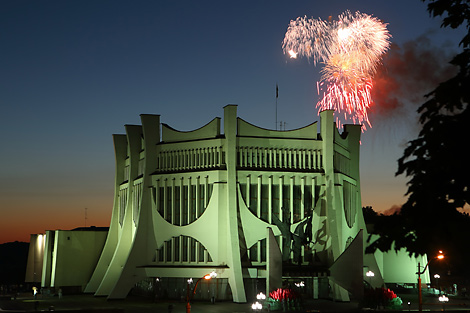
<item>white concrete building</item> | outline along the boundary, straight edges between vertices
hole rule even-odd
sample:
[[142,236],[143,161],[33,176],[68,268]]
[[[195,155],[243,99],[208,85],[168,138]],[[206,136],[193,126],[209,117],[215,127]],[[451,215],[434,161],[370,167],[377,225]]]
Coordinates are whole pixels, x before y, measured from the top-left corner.
[[168,290],[184,290],[187,278],[199,278],[213,271],[217,273],[216,282],[199,288],[205,295],[244,303],[249,295],[264,285],[268,292],[278,287],[285,281],[305,280],[313,297],[328,297],[346,302],[352,296],[360,297],[363,291],[364,271],[373,270],[376,276],[367,280],[375,286],[383,285],[383,258],[378,264],[374,255],[364,255],[366,232],[362,212],[359,167],[361,125],[346,125],[341,134],[335,126],[332,111],[320,112],[320,125],[314,123],[298,130],[280,131],[259,128],[237,117],[237,105],[224,106],[223,129],[220,117],[193,131],[182,132],[160,123],[159,115],[141,115],[142,125],[125,125],[126,135],[114,135],[116,170],[114,204],[109,232],[101,257],[85,291],[112,299],[125,298],[135,283],[151,279],[168,285],[158,288]]
[[25,282],[36,283],[38,287],[50,289],[57,291],[60,287],[64,292],[75,293],[79,293],[83,291],[91,277],[101,254],[107,235],[107,227],[84,227],[71,230],[49,230],[44,234],[35,234],[31,236],[27,265]]

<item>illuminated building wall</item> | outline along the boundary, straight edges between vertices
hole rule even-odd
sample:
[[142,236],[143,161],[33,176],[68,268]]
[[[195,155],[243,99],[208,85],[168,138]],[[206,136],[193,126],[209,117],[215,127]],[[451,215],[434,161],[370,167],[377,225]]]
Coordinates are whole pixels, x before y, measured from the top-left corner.
[[35,283],[39,283],[41,282],[44,251],[45,242],[46,238],[45,239],[45,234],[32,234],[30,237],[30,243],[29,247],[27,265],[26,269],[25,282]]
[[49,287],[66,289],[67,288],[76,292],[82,292],[89,280],[98,261],[106,239],[107,233],[107,228],[102,229],[100,228],[92,227],[72,230],[62,230],[46,231],[46,237],[43,261],[41,287]]
[[[349,300],[349,295],[362,291],[364,266],[375,271],[374,285],[380,286],[384,280],[374,256],[364,256],[365,225],[362,215],[359,170],[359,154],[361,129],[360,125],[346,125],[341,134],[335,126],[332,110],[320,113],[320,125],[314,123],[303,128],[290,131],[278,131],[259,128],[237,117],[237,106],[229,105],[224,108],[223,130],[220,117],[193,131],[181,132],[161,123],[159,115],[141,115],[142,125],[125,125],[126,135],[113,135],[116,166],[114,204],[108,237],[98,264],[85,291],[111,299],[124,298],[135,284],[147,278],[176,279],[198,278],[213,271],[217,273],[217,280],[228,283],[234,302],[245,302],[250,280],[266,280],[270,290],[279,286],[282,278],[310,276],[326,281],[326,294],[338,300]],[[319,288],[318,280],[314,280],[314,290]],[[290,264],[295,264],[296,270],[290,271]]]
[[[426,255],[423,256],[410,258],[408,251],[403,248],[397,251],[393,249],[385,253],[378,251],[375,252],[375,257],[379,266],[380,273],[383,273],[383,278],[386,284],[392,285],[415,285],[417,281],[418,264],[421,272],[428,262],[428,259]],[[429,267],[421,276],[422,284],[430,284],[430,278]],[[432,268],[432,263],[430,265]]]
[[107,235],[108,227],[95,227],[91,226],[69,230],[49,230],[44,234],[35,234],[31,235],[28,257],[25,282],[38,283],[37,287],[52,288],[58,289],[59,288],[67,289],[68,291],[79,292],[83,291],[91,276],[95,268],[102,251]]

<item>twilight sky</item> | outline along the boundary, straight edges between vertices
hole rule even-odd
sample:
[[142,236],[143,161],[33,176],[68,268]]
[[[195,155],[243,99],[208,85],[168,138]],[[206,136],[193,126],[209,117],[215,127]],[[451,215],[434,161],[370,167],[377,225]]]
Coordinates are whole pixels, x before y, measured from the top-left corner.
[[298,1],[124,1],[118,0],[42,1],[5,0],[0,2],[0,141],[0,243],[17,240],[28,241],[30,233],[41,233],[48,229],[69,229],[85,225],[85,207],[87,212],[86,225],[109,226],[112,207],[114,175],[113,133],[124,133],[124,124],[140,124],[139,114],[160,114],[162,122],[180,130],[191,130],[201,127],[217,116],[223,117],[223,105],[238,104],[238,116],[263,128],[275,128],[275,85],[279,85],[278,120],[285,122],[285,129],[299,128],[318,120],[315,104],[318,100],[316,84],[320,67],[305,59],[292,60],[282,53],[281,43],[290,20],[303,16],[326,19],[348,10],[370,14],[387,23],[393,46],[384,62],[386,75],[377,80],[376,106],[371,116],[373,127],[363,134],[361,156],[362,204],[383,211],[403,204],[407,178],[394,176],[399,158],[407,141],[415,138],[419,130],[415,112],[427,93],[449,73],[443,66],[458,49],[458,42],[463,36],[463,31],[439,29],[441,20],[429,17],[425,4],[418,0]]

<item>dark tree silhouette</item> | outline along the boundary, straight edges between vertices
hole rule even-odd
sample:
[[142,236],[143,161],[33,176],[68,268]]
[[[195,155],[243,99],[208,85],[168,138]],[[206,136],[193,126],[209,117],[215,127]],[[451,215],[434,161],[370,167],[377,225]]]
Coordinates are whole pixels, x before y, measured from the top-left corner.
[[461,256],[454,262],[470,261],[470,254],[461,250],[470,233],[470,220],[467,215],[458,210],[470,204],[470,159],[468,155],[469,139],[470,113],[468,105],[470,100],[470,7],[469,1],[457,0],[422,0],[428,3],[428,10],[433,17],[443,16],[442,27],[466,27],[467,33],[460,43],[462,50],[450,63],[458,67],[458,73],[450,79],[442,83],[434,90],[426,96],[427,100],[419,109],[421,129],[417,139],[410,141],[398,163],[397,175],[405,175],[411,178],[408,182],[407,200],[399,213],[390,217],[390,227],[381,230],[381,239],[370,246],[369,250],[379,249],[384,251],[389,250],[394,242],[396,250],[404,246],[411,254],[420,254],[427,253],[431,255],[438,249],[448,250],[449,254]]
[[374,224],[376,221],[379,215],[371,206],[367,206],[362,208],[363,216],[366,224]]
[[15,241],[17,242],[12,242],[0,244],[0,285],[23,284],[25,279],[27,258],[28,257],[29,243]]

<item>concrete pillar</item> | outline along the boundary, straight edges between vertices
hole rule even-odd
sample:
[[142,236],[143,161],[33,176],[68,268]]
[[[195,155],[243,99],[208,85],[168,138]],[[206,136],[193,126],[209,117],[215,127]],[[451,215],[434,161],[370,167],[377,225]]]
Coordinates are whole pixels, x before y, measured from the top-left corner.
[[110,225],[105,245],[97,265],[89,282],[83,291],[86,293],[95,293],[97,290],[102,280],[113,257],[119,238],[121,226],[119,224],[119,190],[120,185],[124,180],[124,170],[127,151],[127,139],[126,135],[113,135],[114,148],[115,154],[115,182],[114,201]]
[[224,117],[225,151],[227,171],[227,208],[228,212],[227,216],[228,220],[227,222],[228,236],[227,241],[228,249],[227,251],[228,263],[231,270],[229,278],[229,282],[231,287],[234,302],[242,303],[246,302],[246,298],[243,280],[240,249],[241,245],[239,231],[238,210],[238,200],[237,177],[236,167],[237,127],[237,105],[228,105],[224,107]]
[[128,201],[132,198],[133,187],[132,180],[136,178],[138,169],[138,162],[140,158],[141,142],[141,137],[142,133],[141,126],[133,125],[125,125],[129,152],[129,181],[127,191],[127,199],[123,224],[120,236],[110,264],[102,281],[95,293],[98,296],[108,296],[114,288],[116,283],[122,274],[123,268],[126,262],[133,240],[133,226],[134,228],[132,217],[132,201]]
[[[139,159],[141,150],[140,139],[143,134],[145,142],[145,163],[143,187],[141,197],[141,210],[139,211],[135,234],[131,240],[130,247],[124,248],[120,251],[121,245],[119,244],[116,254],[110,267],[114,265],[119,264],[121,268],[108,295],[108,299],[121,299],[126,297],[128,293],[135,283],[146,277],[145,273],[137,267],[143,264],[147,264],[153,259],[155,242],[152,218],[151,191],[151,174],[156,168],[157,164],[155,158],[146,156],[153,156],[157,154],[156,145],[160,140],[160,124],[158,115],[141,115],[142,127],[132,126],[126,126],[130,152],[131,175],[130,180],[135,179],[134,173],[135,161]],[[127,216],[125,221],[128,222]]]
[[331,265],[339,256],[341,252],[339,241],[338,227],[342,227],[338,224],[342,221],[337,216],[337,211],[342,208],[337,208],[336,202],[335,189],[334,156],[334,137],[336,130],[335,124],[333,118],[333,110],[325,110],[320,113],[321,123],[322,155],[322,160],[325,177],[325,186],[326,190],[325,194],[325,198],[327,225],[327,233],[331,240],[331,244],[328,253],[328,264]]

